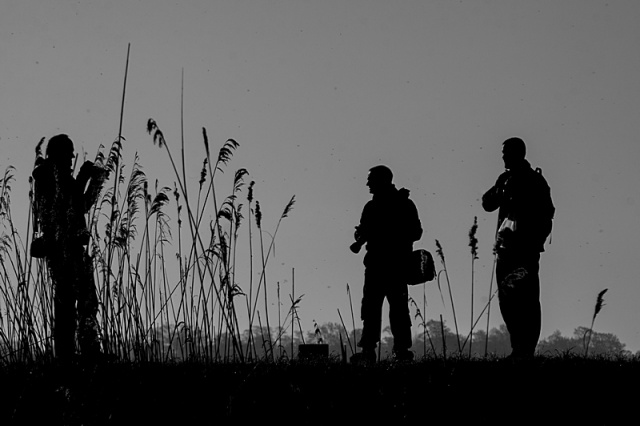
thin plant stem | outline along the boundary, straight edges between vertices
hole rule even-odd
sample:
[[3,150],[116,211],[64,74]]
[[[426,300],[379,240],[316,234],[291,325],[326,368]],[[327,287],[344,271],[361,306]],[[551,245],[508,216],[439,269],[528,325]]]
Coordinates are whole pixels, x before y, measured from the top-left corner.
[[443,319],[441,314],[440,316],[440,322],[442,339],[443,347],[442,352],[443,350],[443,359],[446,365],[446,342],[445,335],[444,324]]
[[[358,342],[357,336],[357,332],[355,324],[355,320],[354,316],[353,307],[350,289],[348,282],[347,285],[347,291],[349,298],[350,307],[352,319],[353,328],[354,336],[354,343]],[[357,347],[356,345],[356,349],[357,351]]]
[[[484,354],[485,358],[486,358],[488,354],[489,330],[490,324],[489,326],[491,308],[490,303],[487,310],[487,321],[485,341],[485,350]],[[494,279],[497,259],[497,256],[494,252],[494,257],[492,269],[492,273],[490,283],[489,293],[491,296],[492,292],[492,287]]]
[[485,311],[487,310],[494,297],[497,295],[498,290],[495,290],[493,294],[491,296],[481,312],[478,316],[478,317],[472,325],[471,330],[469,334],[464,341],[462,346],[463,350],[467,342],[470,338],[472,335],[474,329],[477,324],[480,320]]
[[351,339],[350,339],[348,331],[345,325],[341,314],[339,309],[337,309],[338,314],[343,327],[347,338],[347,342],[352,353],[353,354],[355,354],[356,353],[351,343]]
[[[110,280],[110,272],[113,250],[108,248],[112,246],[113,235],[116,231],[116,228],[113,223],[115,210],[117,206],[117,198],[119,179],[119,161],[116,161],[114,170],[115,175],[112,195],[111,206],[112,207],[110,216],[111,224],[110,231],[108,237],[107,252],[108,254],[107,265],[105,269],[104,281],[105,285],[104,286],[106,293],[106,298],[102,299],[106,302],[103,313],[109,313],[109,307],[108,303],[110,298],[109,296]],[[128,73],[130,50],[130,42],[128,45],[123,86],[118,135],[117,142],[120,145],[122,141],[122,129],[124,113],[126,90]],[[108,327],[106,327],[108,320],[108,316],[105,320],[104,334],[105,346],[109,346],[109,338]],[[119,152],[116,152],[116,160],[119,155]]]
[[[471,249],[471,312],[471,330],[473,330],[474,294],[474,277],[475,267],[474,269],[475,262],[478,258],[477,251],[478,241],[476,237],[477,230],[478,226],[477,221],[477,215],[474,219],[473,224],[469,232],[469,245]],[[471,337],[469,349],[469,359],[472,355],[472,350],[473,336],[474,335],[470,334]]]
[[[291,356],[293,360],[294,354],[294,321],[295,311],[293,311],[292,314],[291,335]],[[292,309],[294,309],[295,291],[295,282],[292,278],[292,288],[291,297],[292,305]],[[294,273],[292,269],[292,277]]]
[[[456,332],[457,342],[458,346],[458,350],[461,355],[462,352],[462,347],[460,343],[459,332],[453,296],[452,294],[450,282],[444,254],[442,247],[439,241],[436,238],[437,253],[442,263],[444,272],[448,287],[452,309],[452,310]],[[438,272],[438,283],[440,278]]]
[[595,320],[597,316],[601,310],[604,305],[604,301],[603,296],[609,290],[604,288],[598,295],[590,328],[588,332],[588,340],[585,349],[585,359],[588,355],[588,351],[593,331]]
[[[278,309],[278,335],[281,336],[282,334],[282,330],[281,313],[280,288],[280,283],[278,280],[277,285],[277,289]],[[278,343],[279,351],[279,358],[283,357],[282,356],[282,345]]]
[[262,271],[264,286],[263,285],[264,301],[265,317],[268,330],[268,338],[272,360],[273,362],[273,356],[272,343],[270,329],[268,311],[268,293],[267,289],[266,268],[266,263],[264,255],[264,249],[262,233],[261,231],[260,235],[261,257],[263,270]]

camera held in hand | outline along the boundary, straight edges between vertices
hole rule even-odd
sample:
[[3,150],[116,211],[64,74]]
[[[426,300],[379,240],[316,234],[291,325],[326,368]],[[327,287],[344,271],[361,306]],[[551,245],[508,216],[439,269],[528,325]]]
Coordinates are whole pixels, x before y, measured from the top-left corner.
[[357,241],[350,245],[350,249],[354,254],[358,254],[365,243],[367,241],[362,240],[361,241]]
[[366,240],[361,234],[359,227],[356,227],[356,230],[354,234],[354,237],[356,241],[352,244],[350,246],[350,250],[355,254],[359,253],[362,247],[366,242]]

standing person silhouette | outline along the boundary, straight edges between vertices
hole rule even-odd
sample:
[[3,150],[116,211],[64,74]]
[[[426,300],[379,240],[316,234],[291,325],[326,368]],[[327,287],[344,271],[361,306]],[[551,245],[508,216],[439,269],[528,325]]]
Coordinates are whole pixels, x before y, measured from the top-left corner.
[[40,156],[36,162],[36,166],[32,174],[34,178],[35,200],[34,210],[37,224],[42,235],[32,246],[32,256],[46,258],[54,293],[54,319],[53,332],[55,356],[62,361],[68,362],[76,351],[75,335],[78,330],[78,344],[81,354],[88,358],[96,356],[99,352],[96,317],[98,305],[95,289],[92,262],[86,248],[89,242],[89,234],[84,216],[96,201],[106,175],[102,168],[95,166],[90,160],[84,163],[75,179],[72,174],[72,162],[74,158],[73,142],[64,133],[51,138],[47,144],[45,160]]
[[367,182],[372,198],[365,206],[354,235],[356,241],[350,248],[356,254],[366,242],[366,254],[364,258],[365,272],[361,314],[363,325],[362,336],[358,344],[363,351],[352,356],[351,362],[375,362],[376,357],[375,348],[380,340],[382,308],[385,297],[388,299],[390,327],[394,339],[393,354],[397,360],[413,360],[411,329],[411,320],[408,303],[408,290],[406,276],[407,264],[413,249],[413,243],[421,238],[423,231],[416,206],[409,197],[409,190],[403,188],[398,190],[392,182],[393,175],[390,169],[382,164],[370,169]]
[[512,351],[510,358],[515,360],[532,358],[541,332],[541,317],[539,267],[540,253],[544,251],[544,244],[551,231],[553,218],[555,211],[549,186],[539,169],[534,170],[525,158],[526,148],[524,141],[519,138],[510,138],[503,142],[502,156],[506,171],[499,176],[494,186],[482,196],[482,207],[488,212],[492,212],[499,208],[496,247],[497,260],[496,269],[500,310],[510,335]]

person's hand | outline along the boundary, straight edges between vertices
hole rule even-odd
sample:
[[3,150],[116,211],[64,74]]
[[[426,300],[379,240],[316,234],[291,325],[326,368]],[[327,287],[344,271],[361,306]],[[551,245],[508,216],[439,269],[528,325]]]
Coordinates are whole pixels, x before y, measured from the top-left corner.
[[504,190],[505,186],[511,175],[510,173],[505,171],[498,178],[495,184],[495,187],[500,190]]
[[81,176],[86,176],[87,180],[88,179],[93,176],[94,167],[94,163],[92,161],[86,160],[82,165],[78,174],[79,178]]

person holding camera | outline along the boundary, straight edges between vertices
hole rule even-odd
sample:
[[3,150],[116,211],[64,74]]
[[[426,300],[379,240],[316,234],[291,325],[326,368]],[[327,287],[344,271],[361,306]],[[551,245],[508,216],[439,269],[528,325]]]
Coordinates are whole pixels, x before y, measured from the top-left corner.
[[492,212],[499,208],[495,247],[497,256],[496,273],[500,310],[510,335],[512,351],[510,358],[515,360],[533,358],[541,330],[541,317],[539,267],[540,253],[544,251],[544,244],[551,231],[555,209],[551,197],[550,187],[539,169],[534,170],[526,159],[526,146],[521,138],[510,138],[503,142],[502,156],[506,171],[501,174],[492,188],[482,196],[482,205],[485,211]]
[[88,161],[83,164],[76,178],[72,174],[72,164],[74,157],[73,143],[66,134],[61,134],[50,138],[46,148],[46,158],[38,157],[33,173],[35,196],[34,204],[35,230],[41,235],[32,242],[31,253],[33,257],[46,259],[53,287],[54,301],[54,319],[53,332],[55,356],[62,361],[68,362],[75,352],[76,328],[78,331],[78,341],[81,353],[87,357],[95,356],[99,351],[96,316],[98,307],[91,259],[86,248],[89,242],[89,233],[84,216],[96,201],[108,172]]
[[399,360],[413,360],[411,329],[411,320],[408,303],[408,289],[406,275],[407,265],[413,250],[413,243],[421,238],[423,232],[417,209],[414,203],[409,197],[409,190],[396,188],[392,181],[393,175],[390,169],[382,164],[370,169],[367,182],[372,198],[365,206],[354,235],[356,241],[350,247],[352,252],[357,253],[366,243],[366,252],[364,259],[365,272],[361,313],[363,324],[362,335],[358,345],[363,351],[352,356],[351,362],[375,362],[376,356],[375,350],[380,339],[383,301],[388,299],[390,327],[394,339],[393,350],[394,357]]

